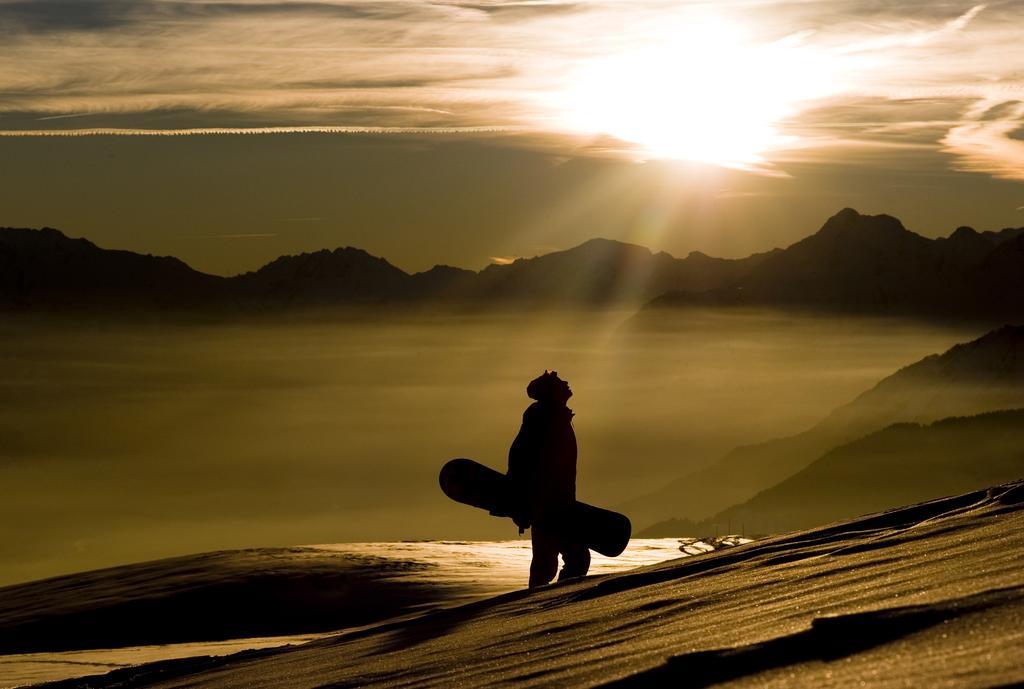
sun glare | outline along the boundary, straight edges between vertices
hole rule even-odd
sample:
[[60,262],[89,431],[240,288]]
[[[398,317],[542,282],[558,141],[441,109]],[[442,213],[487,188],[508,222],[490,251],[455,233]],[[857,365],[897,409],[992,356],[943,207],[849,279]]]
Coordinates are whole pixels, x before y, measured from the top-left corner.
[[808,46],[800,34],[770,43],[755,43],[739,25],[720,19],[704,19],[675,27],[641,47],[587,61],[573,72],[565,89],[553,99],[561,124],[573,132],[606,134],[636,145],[649,157],[697,161],[730,167],[753,168],[763,166],[766,152],[794,144],[792,139],[781,134],[777,126],[785,118],[795,113],[800,103],[836,93],[840,88],[834,57]]

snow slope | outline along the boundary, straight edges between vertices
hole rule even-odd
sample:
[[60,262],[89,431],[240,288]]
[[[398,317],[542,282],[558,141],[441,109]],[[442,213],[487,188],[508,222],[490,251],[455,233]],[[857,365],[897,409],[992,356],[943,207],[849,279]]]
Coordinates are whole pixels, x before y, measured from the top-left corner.
[[55,686],[260,688],[437,687],[584,687],[607,686],[849,687],[859,683],[880,687],[994,687],[1024,681],[1024,481],[634,570],[509,594],[288,649],[259,651],[223,658],[196,658],[159,663]]
[[[531,552],[529,538],[512,541],[441,541],[353,543],[224,551],[177,557],[86,572],[0,588],[0,661],[12,653],[112,648],[145,644],[162,644],[324,632],[364,625],[441,606],[450,606],[523,588],[528,577]],[[594,555],[591,573],[619,571],[679,557],[681,539],[634,539],[617,559]]]

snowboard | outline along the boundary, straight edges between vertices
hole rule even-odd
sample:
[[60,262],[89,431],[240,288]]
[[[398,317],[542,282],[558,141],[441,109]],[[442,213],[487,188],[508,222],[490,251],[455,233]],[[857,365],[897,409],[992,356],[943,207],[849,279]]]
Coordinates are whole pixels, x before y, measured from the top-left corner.
[[[441,469],[439,479],[441,489],[451,500],[489,511],[493,516],[511,517],[510,484],[506,475],[471,459],[457,458],[449,461]],[[609,557],[620,555],[627,545],[631,534],[631,521],[624,515],[576,501],[570,509],[567,517],[569,534],[592,550]]]

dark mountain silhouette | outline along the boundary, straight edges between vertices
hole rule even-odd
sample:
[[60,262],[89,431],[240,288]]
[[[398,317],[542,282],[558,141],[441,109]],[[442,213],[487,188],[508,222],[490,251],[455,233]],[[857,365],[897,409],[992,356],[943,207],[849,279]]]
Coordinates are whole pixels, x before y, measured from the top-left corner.
[[282,256],[254,272],[247,273],[230,279],[231,286],[243,299],[270,306],[309,305],[325,305],[364,301],[381,301],[395,299],[403,295],[409,286],[410,276],[381,258],[375,257],[360,249],[347,247],[291,256]]
[[151,308],[211,306],[223,304],[228,298],[227,281],[223,278],[197,272],[176,258],[143,255],[127,251],[101,249],[85,239],[71,239],[51,227],[40,230],[0,228],[0,307],[28,310],[73,309],[99,307],[106,309],[136,307]]
[[442,300],[452,296],[470,293],[477,274],[473,271],[446,265],[438,265],[426,271],[412,274],[410,282],[411,293],[422,299]]
[[741,278],[768,255],[757,254],[742,260],[715,259],[695,252],[680,260],[664,252],[653,253],[645,247],[604,239],[594,239],[572,249],[516,261],[507,265],[492,265],[481,271],[474,287],[477,296],[488,300],[501,299],[595,303],[644,300],[674,289],[700,290],[721,287]]
[[122,307],[192,309],[204,306],[250,311],[383,303],[448,305],[514,303],[533,306],[639,304],[657,306],[750,304],[878,314],[896,313],[961,318],[988,318],[1024,315],[1024,228],[979,233],[963,226],[945,238],[930,240],[907,230],[891,216],[865,216],[847,208],[829,219],[818,232],[789,247],[740,259],[712,258],[696,251],[681,259],[636,245],[598,238],[571,249],[488,267],[478,273],[442,265],[412,276],[381,258],[351,247],[280,257],[256,271],[229,278],[201,274],[177,259],[101,249],[84,239],[70,239],[56,230],[0,229],[0,308],[34,310]]
[[995,232],[980,233],[963,226],[946,238],[928,239],[906,229],[899,220],[887,215],[865,216],[848,207],[830,218],[818,232],[768,257],[728,287],[703,291],[687,290],[666,293],[651,302],[653,308],[698,305],[733,305],[794,307],[858,313],[964,317],[1018,316],[1024,314],[1024,228],[1010,228]]
[[926,425],[907,423],[894,425],[832,450],[792,476],[748,500],[699,523],[675,519],[652,526],[641,534],[647,538],[742,530],[748,533],[775,533],[806,528],[887,509],[982,488],[996,482],[1015,480],[1024,475],[1024,408],[974,416],[949,418]]
[[699,520],[742,501],[798,472],[830,449],[895,423],[928,423],[948,417],[969,415],[1024,406],[1024,326],[1004,326],[970,342],[957,345],[940,355],[931,355],[889,376],[848,404],[838,408],[817,425],[800,434],[753,445],[738,447],[707,467],[677,479],[656,492],[626,503],[619,508],[641,525],[673,517],[683,517]]
[[227,279],[198,273],[179,260],[101,249],[85,240],[70,239],[55,229],[0,229],[0,257],[3,281],[0,285],[0,303],[9,308],[56,309],[108,304],[192,308],[206,304],[230,304],[242,311],[301,308],[374,303],[422,303],[447,304],[511,302],[535,305],[641,303],[669,289],[711,289],[733,283],[770,254],[762,254],[743,259],[714,259],[695,252],[683,260],[618,241],[595,239],[574,248],[504,265],[491,265],[479,273],[443,265],[411,275],[380,258],[353,247],[283,256],[257,270]]
[[760,254],[741,260],[714,259],[695,253],[683,260],[636,245],[596,238],[574,248],[503,265],[493,264],[478,273],[449,266],[436,266],[429,271],[409,275],[385,261],[358,249],[348,248],[282,257],[257,271],[230,280],[241,289],[242,298],[267,305],[322,305],[364,301],[485,303],[516,302],[536,305],[583,304],[598,305],[618,302],[639,303],[670,289],[708,289],[732,283],[762,259]]
[[1007,240],[998,244],[969,274],[969,288],[973,296],[973,301],[986,304],[988,312],[1001,313],[1019,313],[1024,302],[1024,231],[1013,231]]
[[323,306],[374,303],[395,303],[465,298],[472,293],[478,273],[441,264],[426,271],[409,275],[386,260],[354,247],[344,247],[331,251],[327,250],[280,257],[256,271],[227,279],[241,303],[270,308]]

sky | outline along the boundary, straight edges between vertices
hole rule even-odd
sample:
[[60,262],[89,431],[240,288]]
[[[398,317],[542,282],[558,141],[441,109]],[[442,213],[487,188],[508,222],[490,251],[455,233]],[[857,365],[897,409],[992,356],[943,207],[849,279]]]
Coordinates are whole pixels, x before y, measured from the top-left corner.
[[674,2],[660,0],[498,1],[0,0],[0,226],[54,226],[107,247],[178,256],[200,270],[228,275],[253,269],[281,254],[353,244],[414,272],[441,262],[471,268],[571,246],[597,235],[620,239],[683,255],[693,250],[738,257],[791,243],[815,230],[831,214],[845,206],[900,217],[909,228],[929,236],[945,235],[961,224],[987,229],[1024,225],[1024,7],[1019,0],[986,3],[837,0]]

